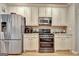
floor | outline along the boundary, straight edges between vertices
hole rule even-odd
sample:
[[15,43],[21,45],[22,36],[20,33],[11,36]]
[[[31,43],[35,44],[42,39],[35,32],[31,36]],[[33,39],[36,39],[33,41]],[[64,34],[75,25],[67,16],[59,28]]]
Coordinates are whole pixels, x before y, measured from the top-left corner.
[[[66,51],[63,51],[61,52],[49,53],[44,53],[32,52],[25,52],[20,55],[13,55],[16,56],[79,56],[79,54],[74,54],[70,52]],[[13,56],[12,54],[11,56]]]
[[74,54],[67,52],[63,52],[51,53],[43,53],[31,52],[26,52],[21,55],[26,56],[79,56]]

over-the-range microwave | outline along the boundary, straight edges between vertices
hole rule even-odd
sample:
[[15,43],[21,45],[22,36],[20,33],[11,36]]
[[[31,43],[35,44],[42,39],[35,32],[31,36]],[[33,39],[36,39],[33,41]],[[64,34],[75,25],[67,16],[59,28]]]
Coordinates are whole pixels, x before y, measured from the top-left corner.
[[39,17],[39,25],[51,25],[52,21],[52,17]]

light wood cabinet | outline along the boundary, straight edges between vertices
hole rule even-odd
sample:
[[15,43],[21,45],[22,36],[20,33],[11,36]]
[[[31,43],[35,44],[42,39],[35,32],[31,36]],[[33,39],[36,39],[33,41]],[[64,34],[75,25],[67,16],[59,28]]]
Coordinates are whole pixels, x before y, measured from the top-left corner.
[[62,50],[63,49],[62,46],[62,39],[60,38],[55,38],[55,43],[54,41],[55,46],[55,50]]
[[30,44],[31,42],[31,50],[35,50],[38,51],[38,44],[39,40],[38,42],[38,37],[32,37],[31,40]]
[[52,15],[52,8],[50,7],[39,7],[39,17],[51,17]]
[[12,13],[10,12],[18,14],[22,16],[25,16],[24,13],[25,8],[23,7],[9,7],[9,13]]
[[32,25],[31,22],[32,24],[31,19],[31,7],[25,7],[25,13],[24,11],[26,19],[26,24],[27,26],[31,26]]
[[39,7],[39,17],[45,17],[46,11],[45,7]]
[[33,50],[38,51],[39,45],[39,38],[38,34],[34,35],[36,34],[26,34],[25,33],[23,42],[24,50],[23,48],[24,52],[28,50],[30,51]]
[[44,16],[48,17],[52,17],[52,8],[50,7],[46,7],[46,15]]
[[66,8],[60,8],[60,15],[59,15],[61,20],[61,24],[59,25],[66,25],[66,24],[67,16],[66,18],[67,14],[66,15],[67,11]]
[[9,13],[13,12],[11,13],[17,13],[17,7],[9,7],[8,10],[9,8]]
[[31,8],[32,12],[31,14],[32,16],[32,21],[31,19],[32,25],[33,26],[38,26],[38,8],[37,7],[33,7]]
[[71,50],[71,37],[64,37],[66,38],[62,37],[56,37],[55,40],[55,50]]
[[59,22],[60,19],[59,14],[60,16],[59,12],[59,8],[52,8],[52,26],[55,25],[59,25],[58,21],[59,23],[60,21]]
[[9,12],[14,12],[21,15],[26,17],[26,25],[29,26],[38,26],[38,17],[52,17],[52,26],[57,25],[62,25],[60,26],[64,25],[62,26],[66,25],[66,17],[67,19],[66,15],[67,17],[67,12],[66,8],[62,7],[64,8],[56,8],[52,7],[54,8],[50,7],[21,7],[17,6],[19,7],[9,7]]
[[66,25],[66,8],[52,8],[52,26],[55,25]]
[[23,45],[23,49],[25,53],[26,50],[30,50],[30,44],[31,46],[30,42],[31,38],[25,37],[24,36]]
[[16,7],[16,13],[24,17],[26,15],[24,13],[25,7]]
[[65,37],[65,49],[70,49],[71,51],[72,45],[72,38],[71,37],[67,37],[66,39]]

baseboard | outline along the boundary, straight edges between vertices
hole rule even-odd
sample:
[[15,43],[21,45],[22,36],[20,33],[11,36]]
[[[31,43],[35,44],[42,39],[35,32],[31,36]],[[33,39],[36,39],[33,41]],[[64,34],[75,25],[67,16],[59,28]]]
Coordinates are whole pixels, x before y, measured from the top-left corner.
[[75,54],[79,54],[79,52],[72,50],[72,53]]
[[8,54],[6,53],[0,53],[0,56],[8,56]]
[[21,55],[23,53],[8,53],[8,55]]
[[70,52],[70,50],[56,50],[56,52]]
[[36,52],[36,50],[25,50],[27,51],[23,51],[26,52]]

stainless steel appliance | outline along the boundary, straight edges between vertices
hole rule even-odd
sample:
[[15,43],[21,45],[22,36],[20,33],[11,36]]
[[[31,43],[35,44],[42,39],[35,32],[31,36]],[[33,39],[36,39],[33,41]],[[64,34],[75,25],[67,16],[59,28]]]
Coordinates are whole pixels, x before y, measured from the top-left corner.
[[52,21],[52,17],[39,17],[39,25],[51,25]]
[[[0,45],[0,47],[2,50],[1,46],[6,47],[5,48],[5,52],[8,54],[21,54],[22,50],[23,50],[22,47],[22,42],[24,30],[24,17],[21,16],[16,14],[0,14],[0,29],[1,27],[0,34],[2,32],[5,34],[1,34],[0,37],[4,36],[4,38],[0,38],[0,42],[3,42],[3,44],[0,43],[1,47]],[[2,51],[2,53],[3,53],[3,52]]]
[[50,29],[39,29],[39,33],[50,33]]
[[[54,52],[54,34],[50,33],[50,29],[46,29],[46,30],[45,29],[43,30],[43,29],[40,29],[41,30],[39,34],[40,42],[39,44],[40,45],[39,52]],[[44,30],[45,30],[45,31]]]

